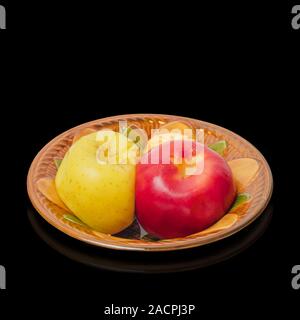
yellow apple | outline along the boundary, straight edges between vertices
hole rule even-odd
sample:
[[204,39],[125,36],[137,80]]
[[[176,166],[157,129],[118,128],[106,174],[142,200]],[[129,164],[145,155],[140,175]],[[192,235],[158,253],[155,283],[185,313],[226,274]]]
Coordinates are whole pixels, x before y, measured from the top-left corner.
[[[57,191],[61,199],[76,216],[93,229],[105,233],[112,234],[120,232],[131,224],[134,218],[135,186],[135,163],[130,159],[135,157],[134,153],[136,150],[133,143],[123,135],[119,133],[105,130],[92,133],[82,137],[72,145],[66,154],[58,170],[55,181]],[[128,154],[128,148],[132,153]]]

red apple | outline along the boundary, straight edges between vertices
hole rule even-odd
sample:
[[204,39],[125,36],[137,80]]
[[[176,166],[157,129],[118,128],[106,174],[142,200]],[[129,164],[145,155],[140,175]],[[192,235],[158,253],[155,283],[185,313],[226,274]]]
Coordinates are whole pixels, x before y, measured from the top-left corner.
[[[221,218],[230,207],[235,198],[236,192],[231,170],[224,159],[212,150],[202,145],[201,146],[204,150],[204,165],[202,173],[197,175],[185,175],[186,164],[179,165],[172,163],[164,164],[161,157],[163,144],[152,149],[142,157],[140,162],[137,166],[136,179],[136,211],[138,220],[142,226],[147,232],[160,238],[170,238],[183,237],[200,231],[209,227]],[[179,148],[177,143],[170,142],[170,151],[171,157],[175,158],[179,156],[186,157],[194,157],[197,143],[193,142],[190,152],[183,153],[183,147]],[[158,164],[150,164],[150,158],[155,156],[159,157]],[[149,164],[143,164],[147,159]]]

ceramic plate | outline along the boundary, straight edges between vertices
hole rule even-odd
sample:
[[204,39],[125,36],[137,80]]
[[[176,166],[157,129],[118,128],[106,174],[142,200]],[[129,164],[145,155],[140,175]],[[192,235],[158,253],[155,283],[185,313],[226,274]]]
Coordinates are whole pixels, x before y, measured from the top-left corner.
[[[142,251],[169,251],[199,246],[220,240],[237,232],[248,225],[258,217],[266,207],[272,194],[272,175],[268,164],[262,154],[250,143],[236,134],[226,129],[210,123],[194,119],[168,115],[146,114],[137,114],[135,115],[124,115],[105,118],[86,123],[66,131],[49,142],[38,154],[33,161],[28,173],[27,184],[28,193],[33,205],[40,215],[52,225],[66,234],[72,237],[90,244],[112,249]],[[128,125],[136,125],[145,130],[149,135],[151,128],[158,128],[172,121],[178,121],[183,122],[194,128],[204,129],[204,144],[211,146],[220,141],[226,141],[227,146],[223,153],[224,158],[232,169],[238,190],[238,200],[225,216],[213,226],[201,232],[182,238],[163,240],[157,240],[145,235],[136,221],[124,231],[116,235],[110,235],[98,232],[81,223],[70,213],[55,204],[44,191],[46,186],[40,183],[45,179],[50,181],[56,176],[57,164],[73,143],[74,136],[90,130],[100,130],[104,128],[109,128],[117,131],[119,120],[127,120]]]

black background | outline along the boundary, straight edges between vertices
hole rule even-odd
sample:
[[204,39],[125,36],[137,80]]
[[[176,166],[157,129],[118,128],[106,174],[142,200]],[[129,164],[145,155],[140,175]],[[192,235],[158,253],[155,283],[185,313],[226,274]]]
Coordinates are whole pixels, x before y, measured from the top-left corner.
[[[300,33],[290,28],[291,5],[251,3],[202,4],[197,8],[170,5],[166,8],[161,5],[112,4],[110,8],[82,3],[40,3],[26,2],[16,6],[1,0],[7,9],[7,30],[1,33],[1,87],[2,198],[0,263],[7,268],[7,290],[0,292],[0,302],[10,302],[17,306],[26,301],[26,310],[35,314],[35,304],[43,305],[45,312],[56,314],[58,307],[87,315],[93,313],[101,319],[104,304],[140,305],[150,303],[196,303],[199,318],[205,311],[215,315],[238,315],[237,309],[241,306],[248,315],[263,311],[267,313],[286,310],[286,317],[296,309],[299,292],[291,288],[291,267],[300,263],[299,242],[299,219],[297,183],[299,168],[296,152],[299,148],[297,107],[299,103],[299,57],[296,50],[296,42]],[[73,261],[49,247],[33,230],[26,211],[31,207],[26,190],[26,174],[35,154],[50,140],[63,131],[89,120],[126,113],[160,113],[181,115],[200,119],[226,127],[247,139],[263,153],[270,164],[274,177],[274,191],[272,199],[273,215],[268,229],[251,247],[231,259],[209,267],[183,273],[154,275],[108,272]],[[40,220],[41,224],[52,234],[76,247],[77,243],[59,234]],[[120,259],[127,260],[126,254],[113,252]],[[187,253],[177,255],[183,261],[191,254]],[[192,254],[202,256],[201,247]],[[145,262],[149,264],[149,257],[137,257]],[[158,256],[153,256],[153,261],[160,260]],[[9,309],[14,314],[18,307]],[[108,253],[99,249],[99,255]]]

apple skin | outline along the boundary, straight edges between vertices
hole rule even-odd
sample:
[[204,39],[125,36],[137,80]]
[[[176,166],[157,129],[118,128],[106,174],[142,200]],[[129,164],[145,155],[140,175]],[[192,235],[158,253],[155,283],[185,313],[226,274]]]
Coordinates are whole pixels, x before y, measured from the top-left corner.
[[[135,193],[135,165],[131,164],[106,164],[100,165],[96,160],[96,153],[100,144],[96,138],[97,132],[82,137],[71,146],[64,158],[58,170],[55,181],[57,192],[62,200],[73,213],[87,225],[96,230],[105,233],[112,234],[120,232],[131,224],[134,218]],[[114,133],[121,139],[127,139],[118,133]]]
[[[207,228],[216,222],[225,214],[232,204],[236,195],[236,190],[231,170],[224,159],[215,152],[204,146],[204,167],[203,172],[199,175],[182,176],[179,172],[179,168],[174,164],[164,164],[159,161],[159,164],[146,164],[138,163],[136,171],[136,213],[139,222],[146,231],[151,234],[163,239],[171,238],[184,237],[201,231]],[[156,153],[161,152],[161,145],[152,149],[142,157],[150,157],[150,153]],[[171,154],[176,155],[180,151],[174,146],[174,142],[171,142]],[[192,155],[194,155],[196,143],[194,141],[192,149]]]

